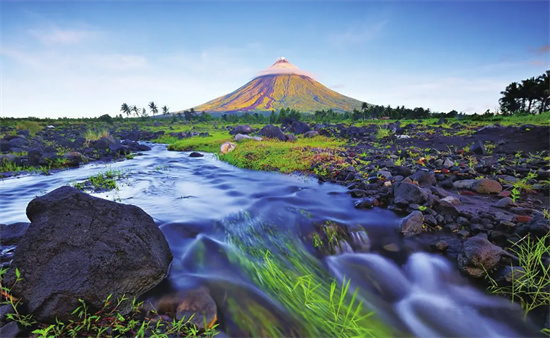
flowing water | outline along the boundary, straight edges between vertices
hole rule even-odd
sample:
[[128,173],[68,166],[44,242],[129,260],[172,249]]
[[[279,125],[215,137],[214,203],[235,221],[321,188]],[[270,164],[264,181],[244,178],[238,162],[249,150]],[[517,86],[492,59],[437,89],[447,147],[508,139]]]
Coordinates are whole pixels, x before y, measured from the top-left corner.
[[[376,313],[377,317],[388,326],[393,335],[434,336],[532,336],[533,330],[521,320],[521,309],[505,300],[484,294],[458,275],[454,266],[443,257],[424,253],[415,253],[409,256],[401,254],[385,254],[384,246],[391,244],[399,252],[403,245],[398,232],[399,216],[385,209],[355,210],[345,187],[326,183],[321,185],[314,179],[301,176],[243,170],[219,161],[212,153],[200,158],[190,158],[186,152],[169,152],[164,145],[152,145],[152,150],[130,160],[106,164],[88,164],[76,169],[61,171],[48,176],[32,175],[2,180],[0,184],[0,223],[26,222],[25,208],[29,201],[61,186],[83,181],[89,176],[112,169],[129,175],[118,182],[119,190],[92,195],[138,206],[153,217],[166,236],[174,256],[169,278],[153,291],[160,295],[198,285],[206,286],[217,303],[221,330],[231,336],[247,336],[262,331],[263,322],[257,321],[244,325],[238,316],[254,316],[259,308],[271,313],[292,333],[293,315],[278,301],[277,296],[264,290],[238,257],[247,257],[241,251],[265,253],[268,249],[271,256],[276,257],[292,246],[291,254],[306,265],[308,261],[323,274],[342,282],[350,280],[350,289],[357,289],[359,299]],[[339,255],[323,256],[313,247],[312,234],[323,224],[337,224],[348,229],[352,243],[342,243]],[[359,244],[362,250],[351,250]]]

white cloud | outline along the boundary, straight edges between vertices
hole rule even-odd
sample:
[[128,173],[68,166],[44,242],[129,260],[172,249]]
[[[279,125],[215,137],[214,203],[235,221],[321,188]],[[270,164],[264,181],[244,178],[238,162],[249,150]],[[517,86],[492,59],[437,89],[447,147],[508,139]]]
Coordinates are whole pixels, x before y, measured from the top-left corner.
[[5,48],[0,52],[9,72],[4,72],[3,79],[2,100],[0,110],[2,116],[76,117],[83,116],[97,116],[107,113],[112,115],[119,114],[120,105],[124,102],[146,108],[148,102],[154,101],[159,105],[167,105],[173,111],[191,108],[237,88],[253,77],[257,68],[246,63],[246,55],[257,55],[259,45],[248,45],[240,48],[217,47],[195,52],[179,51],[161,55],[148,55],[117,53],[111,50],[100,52],[101,48],[94,48],[91,54],[75,49],[68,50],[48,47],[29,49]]
[[29,34],[40,41],[45,44],[73,44],[82,42],[94,36],[98,33],[92,31],[73,29],[61,29],[52,25],[47,27],[31,29],[27,30]]

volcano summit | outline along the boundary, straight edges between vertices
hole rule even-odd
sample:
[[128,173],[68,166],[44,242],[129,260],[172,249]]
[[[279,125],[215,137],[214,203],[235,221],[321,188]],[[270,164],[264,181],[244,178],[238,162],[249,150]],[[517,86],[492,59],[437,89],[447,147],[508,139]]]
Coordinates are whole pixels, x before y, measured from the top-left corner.
[[256,77],[240,88],[230,93],[195,107],[195,111],[218,112],[265,112],[273,110],[277,111],[282,108],[289,108],[304,112],[313,112],[319,110],[349,111],[361,108],[362,102],[336,92],[315,81],[310,74],[300,69],[281,57],[274,64],[258,73]]

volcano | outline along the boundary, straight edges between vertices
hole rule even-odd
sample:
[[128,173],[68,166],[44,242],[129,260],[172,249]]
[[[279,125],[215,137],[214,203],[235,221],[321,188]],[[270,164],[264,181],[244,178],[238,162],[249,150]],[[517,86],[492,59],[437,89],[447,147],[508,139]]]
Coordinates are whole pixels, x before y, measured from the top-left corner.
[[238,112],[264,112],[286,108],[294,109],[303,112],[310,113],[320,110],[331,110],[342,112],[361,108],[362,102],[353,98],[345,96],[326,87],[317,81],[308,73],[293,65],[284,58],[279,58],[274,64],[262,71],[253,79],[235,91],[195,107],[196,111],[233,113]]

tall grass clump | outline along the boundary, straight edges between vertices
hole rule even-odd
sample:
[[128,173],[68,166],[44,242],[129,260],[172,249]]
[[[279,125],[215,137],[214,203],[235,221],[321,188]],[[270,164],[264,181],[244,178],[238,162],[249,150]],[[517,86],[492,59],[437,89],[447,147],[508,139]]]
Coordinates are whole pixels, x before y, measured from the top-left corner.
[[[377,319],[372,311],[366,308],[357,295],[357,290],[350,290],[350,280],[345,280],[341,284],[329,275],[320,265],[316,258],[309,254],[301,241],[266,224],[255,224],[250,227],[242,227],[238,225],[233,234],[229,235],[228,239],[238,250],[234,259],[254,283],[274,301],[284,308],[293,320],[292,324],[266,320],[261,308],[248,314],[247,320],[241,322],[242,328],[254,336],[350,337],[381,336],[391,336],[392,331]],[[266,249],[266,242],[270,243],[271,250]]]
[[390,135],[390,131],[387,127],[379,126],[379,129],[378,127],[376,138],[380,140],[381,139],[388,137]]
[[34,121],[31,121],[23,120],[18,122],[17,122],[16,126],[15,126],[17,130],[27,130],[31,133],[30,134],[34,136],[35,135],[43,129],[43,128],[38,122]]
[[110,135],[109,131],[105,129],[101,129],[99,130],[87,130],[85,134],[84,133],[84,137],[88,143],[90,141],[95,141],[100,139],[104,137],[109,137]]
[[512,268],[511,282],[507,285],[499,285],[492,277],[486,276],[490,283],[489,291],[510,298],[512,302],[516,302],[520,304],[526,316],[530,311],[543,306],[550,306],[550,266],[548,263],[550,248],[549,240],[550,234],[548,234],[538,239],[533,240],[529,236],[525,236],[513,245],[510,251],[518,257],[519,263],[519,269]]

